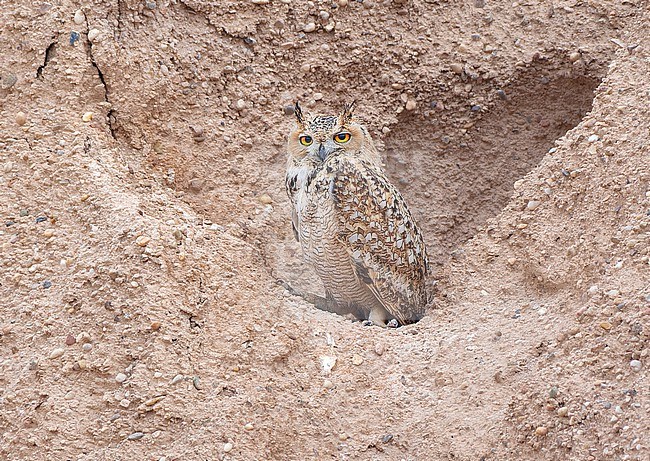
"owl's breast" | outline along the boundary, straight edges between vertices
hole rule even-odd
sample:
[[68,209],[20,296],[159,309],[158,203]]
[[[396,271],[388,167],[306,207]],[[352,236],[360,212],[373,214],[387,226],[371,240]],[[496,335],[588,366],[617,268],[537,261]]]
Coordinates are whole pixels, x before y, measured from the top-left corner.
[[319,264],[321,257],[327,252],[331,250],[330,246],[336,243],[337,227],[339,222],[336,216],[336,211],[332,193],[332,182],[324,171],[319,171],[315,174],[306,177],[300,188],[296,190],[294,205],[298,220],[297,229],[302,247],[305,255],[312,263]]

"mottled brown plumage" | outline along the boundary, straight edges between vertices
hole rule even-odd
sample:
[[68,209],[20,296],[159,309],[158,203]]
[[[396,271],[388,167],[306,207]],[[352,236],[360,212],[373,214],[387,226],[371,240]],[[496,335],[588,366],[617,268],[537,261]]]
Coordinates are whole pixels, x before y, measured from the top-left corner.
[[287,191],[292,203],[292,221],[295,234],[302,247],[306,260],[311,263],[324,285],[329,306],[325,308],[341,314],[351,313],[360,319],[368,319],[381,327],[394,318],[402,324],[413,323],[422,317],[427,301],[425,282],[428,270],[426,251],[422,237],[401,195],[383,173],[377,151],[367,130],[352,118],[353,105],[347,105],[339,116],[320,115],[312,117],[304,114],[296,104],[297,129],[290,134],[288,144],[289,154],[286,181]]

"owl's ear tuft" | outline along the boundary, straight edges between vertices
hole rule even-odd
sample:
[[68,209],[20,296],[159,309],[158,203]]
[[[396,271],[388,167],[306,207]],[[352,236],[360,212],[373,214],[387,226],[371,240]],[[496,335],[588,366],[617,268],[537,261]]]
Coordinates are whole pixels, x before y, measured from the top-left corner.
[[355,108],[356,104],[356,100],[354,100],[350,103],[346,103],[344,106],[343,110],[339,116],[341,126],[342,125],[344,125],[352,121],[353,116],[353,112]]
[[302,110],[298,102],[296,101],[294,109],[294,115],[295,113],[297,123],[301,129],[304,129],[305,125],[305,118],[303,114]]

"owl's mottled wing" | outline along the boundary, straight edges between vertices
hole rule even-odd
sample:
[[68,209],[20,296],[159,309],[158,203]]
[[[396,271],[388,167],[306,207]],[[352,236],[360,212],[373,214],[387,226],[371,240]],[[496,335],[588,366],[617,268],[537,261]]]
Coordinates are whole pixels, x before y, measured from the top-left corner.
[[400,193],[375,166],[362,160],[340,161],[333,177],[333,183],[330,188],[339,217],[339,230],[338,239],[347,247],[359,279],[365,283],[389,313],[403,324],[418,320],[422,316],[426,304],[425,281],[428,270],[426,251],[422,237]]

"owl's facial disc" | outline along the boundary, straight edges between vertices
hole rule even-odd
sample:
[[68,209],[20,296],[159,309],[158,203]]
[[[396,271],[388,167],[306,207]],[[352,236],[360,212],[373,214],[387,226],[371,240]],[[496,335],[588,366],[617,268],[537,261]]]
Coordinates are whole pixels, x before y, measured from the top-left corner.
[[[305,116],[301,112],[297,112],[298,130],[292,134],[298,152],[311,158],[315,161],[321,163],[333,154],[344,149],[351,152],[359,149],[358,142],[362,139],[354,123],[350,123],[348,117],[327,115]],[[346,120],[346,124],[341,123]]]

